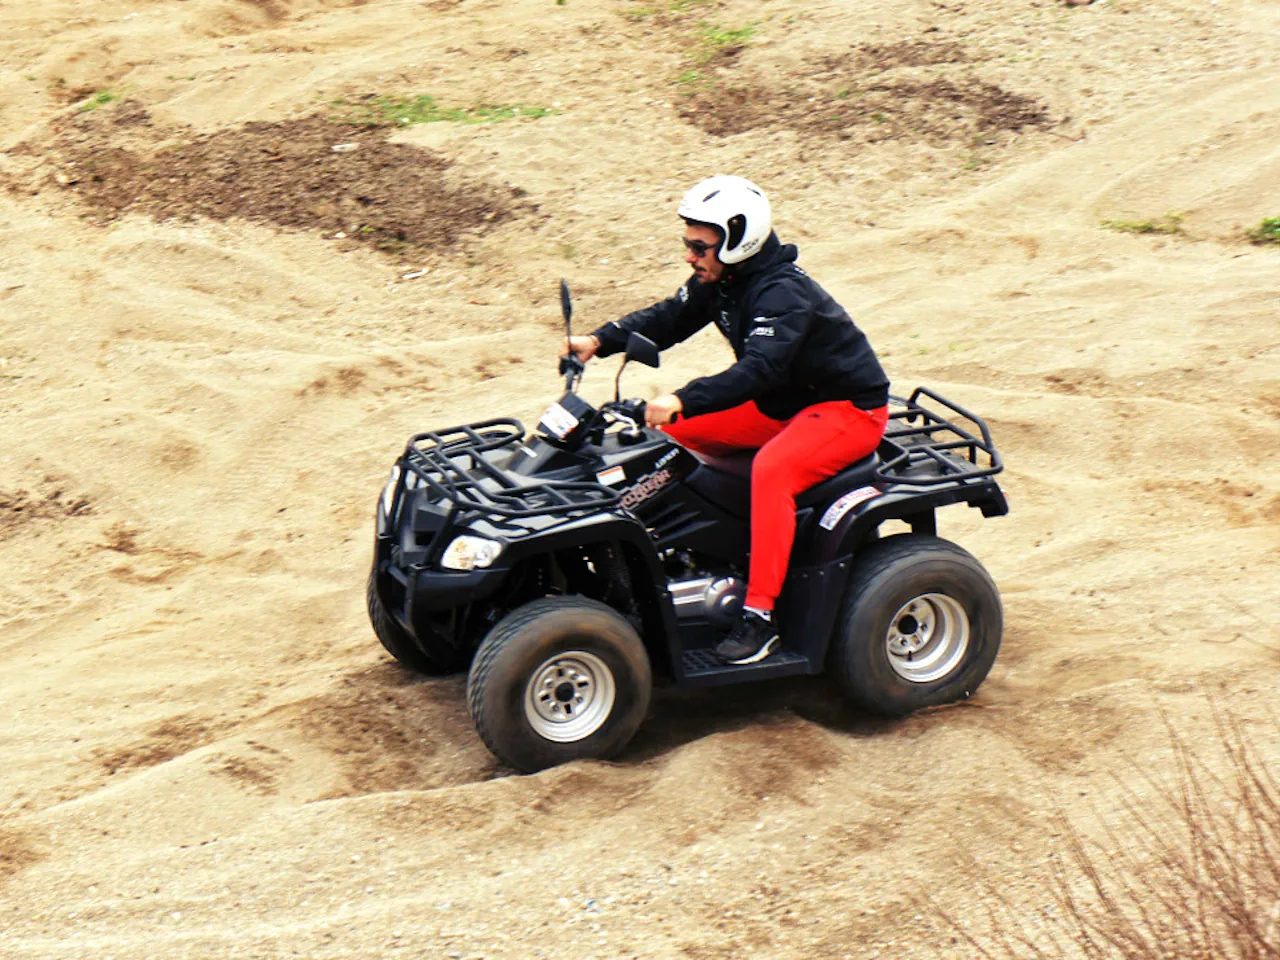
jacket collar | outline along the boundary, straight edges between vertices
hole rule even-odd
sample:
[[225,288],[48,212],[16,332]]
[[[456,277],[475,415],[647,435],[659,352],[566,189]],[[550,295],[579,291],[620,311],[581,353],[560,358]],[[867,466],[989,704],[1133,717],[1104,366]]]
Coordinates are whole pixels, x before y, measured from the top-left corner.
[[746,260],[736,264],[728,265],[722,281],[725,286],[733,287],[739,285],[751,276],[781,261],[795,261],[798,252],[794,245],[782,245],[775,232],[771,232],[760,250]]

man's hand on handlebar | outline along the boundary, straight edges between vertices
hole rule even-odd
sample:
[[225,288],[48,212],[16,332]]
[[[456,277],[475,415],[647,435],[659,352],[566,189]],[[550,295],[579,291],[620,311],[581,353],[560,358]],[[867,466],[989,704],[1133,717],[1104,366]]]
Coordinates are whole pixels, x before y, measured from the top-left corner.
[[647,425],[651,427],[659,427],[673,422],[683,410],[682,401],[674,393],[660,396],[649,401],[645,410],[645,420]]
[[560,357],[566,357],[571,351],[583,363],[589,361],[600,348],[600,340],[593,335],[577,335],[569,338],[567,347],[561,351]]

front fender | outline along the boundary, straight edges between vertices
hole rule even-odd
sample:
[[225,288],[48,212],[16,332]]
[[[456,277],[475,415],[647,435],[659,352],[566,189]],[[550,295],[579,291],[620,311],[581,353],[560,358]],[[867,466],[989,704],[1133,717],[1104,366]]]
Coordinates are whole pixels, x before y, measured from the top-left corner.
[[[484,600],[500,594],[513,571],[525,563],[595,544],[607,544],[618,548],[627,567],[632,593],[642,620],[645,642],[659,670],[670,675],[677,655],[675,648],[677,629],[673,603],[666,587],[666,576],[647,530],[630,513],[619,510],[593,514],[555,524],[532,535],[508,541],[497,562],[490,568],[459,573],[420,568],[413,573],[412,605],[417,611],[446,610],[467,601]],[[490,535],[483,521],[456,532],[483,536]]]

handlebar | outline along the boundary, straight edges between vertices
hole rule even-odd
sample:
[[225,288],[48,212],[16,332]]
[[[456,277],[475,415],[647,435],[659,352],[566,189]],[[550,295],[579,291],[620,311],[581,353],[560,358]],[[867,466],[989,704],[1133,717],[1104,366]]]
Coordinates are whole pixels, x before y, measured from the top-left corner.
[[626,420],[638,427],[644,427],[647,402],[642,399],[623,399],[604,403],[601,407],[601,412],[610,414],[619,419]]
[[[646,422],[647,401],[636,398],[608,402],[602,405],[601,410],[632,421],[638,426],[644,427]],[[683,413],[678,412],[672,415],[672,423],[679,421],[683,417]]]

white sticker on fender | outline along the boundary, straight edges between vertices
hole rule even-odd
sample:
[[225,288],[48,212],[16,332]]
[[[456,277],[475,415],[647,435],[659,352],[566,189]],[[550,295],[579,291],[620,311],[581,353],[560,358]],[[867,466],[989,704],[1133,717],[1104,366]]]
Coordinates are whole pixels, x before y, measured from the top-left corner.
[[626,478],[624,469],[620,466],[615,466],[596,474],[597,481],[604,485],[615,485],[624,482]]
[[819,526],[823,529],[829,531],[833,530],[843,517],[857,506],[881,494],[881,490],[873,486],[864,486],[843,495],[828,507],[819,522]]

